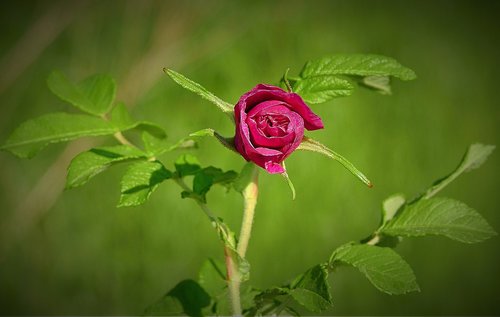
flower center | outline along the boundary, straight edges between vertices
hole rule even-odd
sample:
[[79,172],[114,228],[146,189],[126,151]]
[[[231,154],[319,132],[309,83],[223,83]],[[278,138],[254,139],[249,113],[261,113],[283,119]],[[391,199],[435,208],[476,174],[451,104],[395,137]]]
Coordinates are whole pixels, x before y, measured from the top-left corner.
[[259,116],[256,121],[258,129],[262,131],[265,136],[270,137],[281,137],[287,134],[288,125],[290,121],[288,117],[280,114],[265,114],[267,115]]

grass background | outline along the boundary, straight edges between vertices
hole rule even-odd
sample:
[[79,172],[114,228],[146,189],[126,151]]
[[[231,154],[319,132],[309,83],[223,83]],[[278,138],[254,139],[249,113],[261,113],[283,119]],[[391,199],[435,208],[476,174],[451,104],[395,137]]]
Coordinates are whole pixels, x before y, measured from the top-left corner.
[[[313,136],[346,156],[371,178],[376,187],[368,190],[338,164],[313,153],[295,153],[286,163],[297,190],[297,200],[292,202],[287,184],[279,177],[262,174],[260,198],[248,256],[252,266],[251,284],[263,288],[284,282],[327,257],[340,244],[367,236],[378,225],[381,200],[398,191],[411,197],[455,167],[469,143],[500,144],[498,89],[500,39],[498,35],[500,6],[498,2],[448,1],[89,1],[27,1],[0,5],[0,138],[1,142],[22,121],[48,112],[73,110],[48,92],[45,81],[51,70],[59,69],[76,81],[97,72],[112,74],[118,81],[118,100],[124,100],[136,117],[152,120],[165,127],[172,141],[197,130],[212,127],[226,135],[234,133],[230,123],[214,107],[179,87],[161,72],[165,65],[183,73],[232,103],[258,82],[275,83],[288,66],[295,75],[305,61],[334,53],[376,53],[390,56],[416,71],[419,79],[413,82],[394,82],[392,97],[359,90],[352,97],[314,106],[314,111],[322,117],[326,128]],[[208,257],[222,258],[220,245],[209,223],[192,201],[179,200],[179,189],[169,182],[161,186],[146,205],[136,208],[115,209],[119,194],[119,180],[126,167],[120,165],[76,190],[62,191],[66,166],[74,154],[91,146],[114,142],[108,137],[50,146],[31,161],[18,159],[7,153],[0,154],[0,314],[83,315],[138,314],[180,280],[196,276],[200,264]],[[393,297],[379,292],[355,269],[343,268],[330,277],[335,308],[325,314],[352,315],[500,315],[498,302],[500,268],[497,237],[476,245],[465,245],[442,238],[406,239],[397,249],[414,269],[422,292]],[[479,211],[498,232],[500,228],[498,182],[500,156],[495,152],[483,168],[458,179],[441,195],[460,199]],[[239,228],[241,201],[237,194],[215,189],[208,196],[210,206],[234,228]],[[209,139],[202,141],[197,154],[204,164],[238,170],[244,161]],[[167,155],[164,160],[169,167],[176,155]]]

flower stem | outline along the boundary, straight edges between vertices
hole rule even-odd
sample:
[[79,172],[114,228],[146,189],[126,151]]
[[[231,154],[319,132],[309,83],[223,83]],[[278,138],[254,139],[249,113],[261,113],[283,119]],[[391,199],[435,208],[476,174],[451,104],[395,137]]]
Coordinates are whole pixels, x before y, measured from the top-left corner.
[[226,245],[224,248],[226,271],[227,269],[227,281],[229,293],[229,297],[231,304],[233,316],[242,316],[242,312],[240,294],[240,278],[237,266],[232,257],[231,252]]
[[252,176],[250,182],[243,191],[244,203],[244,210],[240,234],[237,247],[237,251],[239,255],[243,258],[245,257],[249,241],[251,235],[251,231],[253,222],[254,214],[258,196],[258,170],[257,166],[253,166]]
[[[241,258],[245,258],[251,233],[254,215],[258,194],[258,170],[257,166],[254,166],[251,174],[251,179],[249,183],[242,192],[244,200],[244,207],[243,216],[239,239],[236,250],[238,254]],[[225,246],[225,254],[229,295],[232,307],[233,315],[237,316],[241,316],[242,310],[241,310],[240,287],[241,282],[237,265],[231,256],[230,250]]]

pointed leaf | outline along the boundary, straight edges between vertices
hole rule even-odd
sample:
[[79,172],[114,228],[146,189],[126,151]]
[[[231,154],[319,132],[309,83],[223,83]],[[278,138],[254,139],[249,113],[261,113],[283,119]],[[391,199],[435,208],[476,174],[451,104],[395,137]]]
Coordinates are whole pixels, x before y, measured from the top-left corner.
[[92,149],[78,154],[71,162],[68,168],[68,172],[66,182],[66,188],[72,188],[80,186],[84,184],[96,175],[104,171],[112,165],[120,162],[147,158],[146,154],[137,148],[126,145],[116,145],[118,146],[101,147]]
[[447,198],[431,198],[433,199],[420,200],[412,204],[408,205],[402,210],[394,218],[381,228],[380,233],[391,236],[408,236],[441,235],[465,243],[474,243],[482,241],[496,235],[496,233],[483,217],[473,209],[469,207],[462,202]]
[[87,99],[91,102],[92,108],[91,110],[97,115],[102,115],[110,111],[115,98],[116,88],[116,84],[113,78],[108,75],[98,74],[87,78],[78,84],[79,89]]
[[423,197],[425,199],[433,197],[435,195],[459,176],[464,173],[468,172],[481,166],[492,152],[496,147],[491,145],[476,144],[472,144],[467,150],[461,162],[457,168],[449,175],[435,182],[432,187],[427,190]]
[[86,79],[78,85],[71,83],[61,72],[55,71],[49,75],[47,82],[50,90],[61,99],[73,105],[83,111],[97,116],[101,116],[109,111],[114,100],[115,96],[116,85],[113,79],[107,75],[95,75]]
[[319,142],[308,137],[304,136],[303,140],[297,149],[303,150],[307,150],[319,153],[337,161],[341,164],[354,175],[365,184],[369,187],[373,186],[366,176],[362,173],[351,163],[341,155],[328,148]]
[[120,201],[118,207],[131,206],[135,206],[140,205],[146,202],[159,185],[162,182],[172,177],[172,172],[168,171],[159,161],[143,161],[131,165],[124,176],[121,183],[121,192]]
[[300,73],[300,77],[306,78],[323,75],[346,75],[369,76],[393,76],[402,80],[411,80],[416,78],[415,73],[410,69],[403,66],[393,58],[372,54],[338,54],[307,62]]
[[309,310],[316,312],[319,312],[332,306],[332,300],[328,280],[328,269],[326,264],[319,264],[310,269],[295,279],[290,286],[291,289],[290,294],[297,302],[305,307]]
[[164,68],[164,72],[174,80],[178,84],[184,88],[193,92],[197,94],[203,98],[214,104],[222,111],[228,115],[233,119],[233,105],[222,100],[218,97],[213,94],[199,84],[172,70]]
[[346,264],[356,268],[367,277],[374,286],[383,292],[390,294],[402,294],[419,290],[414,274],[411,268],[393,249],[363,244],[348,244],[340,247],[334,251],[330,259],[330,265],[333,269],[339,264]]
[[296,82],[293,87],[294,92],[300,95],[305,102],[311,104],[319,104],[330,100],[334,98],[347,96],[351,95],[354,89],[354,85],[348,80],[337,76],[326,75],[322,76],[317,76],[301,79]]
[[210,166],[198,171],[195,175],[193,182],[193,193],[199,196],[204,204],[206,201],[206,195],[210,189],[214,184],[219,184],[225,186],[230,186],[232,182],[236,179],[238,175],[236,172],[232,171],[223,172],[221,169]]
[[15,155],[22,158],[30,158],[37,154],[39,151],[49,144],[73,140],[81,137],[90,136],[110,135],[119,131],[117,128],[108,122],[92,116],[86,115],[62,113],[51,113],[24,122],[18,127],[14,131],[0,149],[9,151]]

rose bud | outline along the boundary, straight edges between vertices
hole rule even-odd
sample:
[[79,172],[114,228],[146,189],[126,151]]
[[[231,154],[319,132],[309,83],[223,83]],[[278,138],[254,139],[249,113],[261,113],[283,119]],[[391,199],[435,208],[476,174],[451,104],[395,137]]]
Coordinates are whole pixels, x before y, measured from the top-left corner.
[[315,130],[324,128],[322,121],[305,103],[299,95],[287,92],[278,87],[260,84],[242,96],[234,108],[236,128],[235,139],[235,146],[239,153],[248,161],[252,161],[272,174],[286,172],[281,164],[300,144],[304,135],[304,127],[308,130]]

